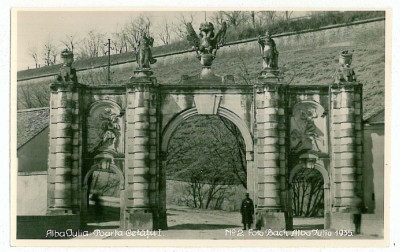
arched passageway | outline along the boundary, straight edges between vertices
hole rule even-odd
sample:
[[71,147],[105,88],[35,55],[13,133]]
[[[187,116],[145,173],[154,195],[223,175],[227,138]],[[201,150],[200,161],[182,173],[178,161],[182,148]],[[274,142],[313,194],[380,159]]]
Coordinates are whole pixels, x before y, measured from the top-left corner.
[[[165,219],[169,229],[219,229],[241,227],[241,220],[239,211],[241,202],[249,184],[250,188],[253,183],[248,183],[249,167],[252,163],[248,155],[253,148],[251,135],[245,124],[231,112],[225,109],[217,115],[198,115],[197,110],[191,109],[177,116],[166,128],[163,135],[162,149],[165,154],[160,176],[161,188],[161,200],[160,204],[166,214]],[[195,211],[198,218],[189,218],[188,211]],[[238,129],[238,123],[242,129]],[[243,136],[242,131],[247,133]]]
[[121,224],[123,221],[123,214],[122,205],[124,194],[124,177],[120,169],[116,165],[111,163],[107,169],[102,169],[99,164],[93,165],[89,171],[86,174],[83,181],[82,192],[82,215],[83,222],[89,230],[100,229],[113,229],[120,228]]
[[318,229],[329,228],[330,224],[330,190],[329,177],[327,171],[319,164],[315,164],[313,168],[307,167],[303,164],[299,164],[294,167],[290,173],[289,180],[289,185],[288,204],[290,223],[289,228],[298,229]]

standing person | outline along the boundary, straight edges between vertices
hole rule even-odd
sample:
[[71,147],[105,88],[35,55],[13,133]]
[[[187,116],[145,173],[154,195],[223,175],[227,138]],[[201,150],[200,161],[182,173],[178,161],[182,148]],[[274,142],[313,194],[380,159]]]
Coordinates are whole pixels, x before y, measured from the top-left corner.
[[364,211],[364,208],[363,203],[360,197],[357,195],[354,200],[353,205],[353,222],[355,226],[355,234],[360,234],[361,222],[361,215]]
[[96,222],[98,222],[102,221],[103,217],[103,212],[100,195],[98,191],[96,191],[92,196],[92,200],[94,201],[94,205],[95,215]]
[[253,201],[250,199],[249,194],[250,193],[246,193],[246,198],[242,201],[241,208],[242,222],[244,226],[243,230],[246,230],[246,227],[250,228],[253,222],[254,208]]

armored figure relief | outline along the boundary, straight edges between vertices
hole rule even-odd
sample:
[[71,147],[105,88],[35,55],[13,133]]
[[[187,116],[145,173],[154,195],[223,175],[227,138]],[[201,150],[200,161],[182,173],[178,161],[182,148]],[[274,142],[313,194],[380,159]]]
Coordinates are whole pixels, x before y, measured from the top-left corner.
[[271,38],[271,34],[268,30],[265,34],[265,38],[263,40],[260,35],[258,38],[258,42],[260,46],[260,51],[262,55],[263,59],[263,67],[266,68],[277,68],[278,66],[278,56],[279,54],[276,48],[276,46],[275,41]]
[[119,115],[116,114],[112,112],[110,108],[105,108],[105,112],[99,115],[101,122],[101,140],[99,144],[96,148],[97,151],[112,151],[117,152],[119,138],[120,132],[119,134],[120,129],[119,120]]
[[136,60],[139,66],[140,70],[144,69],[148,69],[150,68],[150,64],[153,64],[157,62],[157,60],[153,58],[151,50],[151,46],[152,47],[154,42],[154,38],[151,37],[145,33],[142,33],[142,35],[138,43],[138,49],[135,48]]
[[315,108],[311,107],[304,107],[298,109],[293,112],[292,120],[291,141],[291,151],[297,153],[303,150],[310,150],[318,152],[323,152],[325,144],[324,138],[324,134],[321,129],[316,126],[315,121],[319,116]]
[[352,54],[347,51],[349,50],[344,50],[346,51],[342,51],[339,57],[339,68],[336,73],[335,83],[346,82],[352,82],[356,81],[356,76],[354,71],[352,67],[351,68],[352,58]]
[[218,49],[223,45],[226,33],[227,25],[224,21],[220,30],[215,35],[214,28],[213,24],[209,22],[206,22],[201,24],[199,29],[200,31],[198,36],[193,28],[191,23],[187,23],[186,26],[188,34],[187,39],[196,51],[200,60],[203,55],[213,55],[212,59],[214,58]]

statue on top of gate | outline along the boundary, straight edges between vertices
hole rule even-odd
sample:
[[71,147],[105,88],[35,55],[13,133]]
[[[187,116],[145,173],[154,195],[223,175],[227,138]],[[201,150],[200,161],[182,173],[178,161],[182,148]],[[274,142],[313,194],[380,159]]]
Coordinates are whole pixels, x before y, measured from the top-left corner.
[[158,61],[152,56],[151,47],[152,47],[154,42],[154,38],[149,35],[149,32],[145,32],[143,30],[138,41],[133,51],[134,51],[135,56],[138,66],[137,70],[134,71],[134,76],[131,78],[138,77],[148,77],[152,75],[153,73],[150,68],[150,65],[155,63]]
[[339,60],[339,68],[336,73],[335,82],[335,83],[346,82],[355,82],[356,80],[356,76],[354,71],[352,67],[351,68],[352,58],[352,54],[347,51],[349,50],[345,50],[340,53]]
[[278,58],[279,52],[277,51],[275,42],[271,37],[271,33],[272,32],[268,31],[265,34],[265,38],[263,39],[260,35],[258,38],[258,42],[260,46],[260,50],[263,58],[263,68],[277,68],[278,66]]
[[57,82],[72,83],[77,83],[77,79],[76,72],[75,68],[72,68],[72,64],[74,61],[74,56],[72,52],[67,49],[66,49],[61,52],[61,56],[63,63],[63,64],[58,75],[57,74],[56,80]]
[[283,78],[283,76],[280,72],[278,66],[278,60],[279,52],[277,51],[275,41],[272,39],[270,31],[266,31],[265,36],[264,38],[260,36],[258,38],[258,42],[260,50],[263,60],[263,68],[260,74],[259,78],[264,79],[274,80],[278,80],[278,81]]
[[215,34],[214,30],[214,26],[211,22],[206,22],[201,24],[199,29],[200,31],[198,35],[193,28],[191,23],[187,23],[186,25],[188,36],[187,34],[187,39],[197,53],[197,57],[200,61],[203,67],[203,70],[200,76],[202,78],[213,77],[214,75],[212,74],[210,69],[213,61],[215,59],[217,50],[223,46],[225,38],[227,27],[226,22],[223,22],[220,30]]
[[150,64],[154,64],[158,61],[152,57],[151,47],[153,46],[154,40],[155,39],[148,35],[150,34],[143,32],[138,42],[137,50],[135,47],[136,62],[137,61],[140,70],[146,69],[150,69]]

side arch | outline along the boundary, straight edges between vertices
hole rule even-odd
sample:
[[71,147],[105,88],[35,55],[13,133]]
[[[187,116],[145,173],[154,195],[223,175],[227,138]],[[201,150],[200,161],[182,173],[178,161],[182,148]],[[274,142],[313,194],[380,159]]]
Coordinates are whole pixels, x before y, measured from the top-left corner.
[[[326,229],[330,228],[331,224],[331,205],[330,180],[328,172],[322,165],[317,162],[314,167],[315,170],[319,171],[323,178],[324,182],[323,186],[324,194],[324,228]],[[311,168],[306,168],[304,164],[297,164],[291,171],[289,177],[289,189],[290,193],[288,193],[288,203],[287,208],[288,206],[289,216],[290,220],[288,222],[288,226],[289,230],[293,229],[293,225],[292,198],[292,194],[291,192],[293,179],[298,172],[302,169],[309,169]]]
[[[324,187],[327,186],[329,186],[329,175],[326,169],[319,164],[317,162],[314,169],[318,170],[321,174],[324,180]],[[309,168],[305,168],[303,164],[299,164],[295,166],[290,173],[289,179],[289,183],[292,183],[292,181],[297,172],[301,170],[302,169],[307,169]]]
[[[250,129],[242,119],[234,113],[226,108],[220,107],[217,112],[217,114],[231,121],[240,131],[245,142],[246,152],[252,152],[254,147],[253,144],[253,138],[250,132]],[[185,120],[193,116],[198,115],[197,107],[195,107],[182,112],[173,118],[167,125],[163,130],[161,148],[162,151],[165,152],[167,151],[168,145],[171,138],[177,127]]]
[[101,107],[108,106],[113,108],[119,112],[120,114],[121,110],[121,107],[114,101],[106,99],[101,99],[103,100],[98,100],[90,104],[90,105],[87,111],[87,116],[88,116],[92,115],[93,111],[94,111]]

